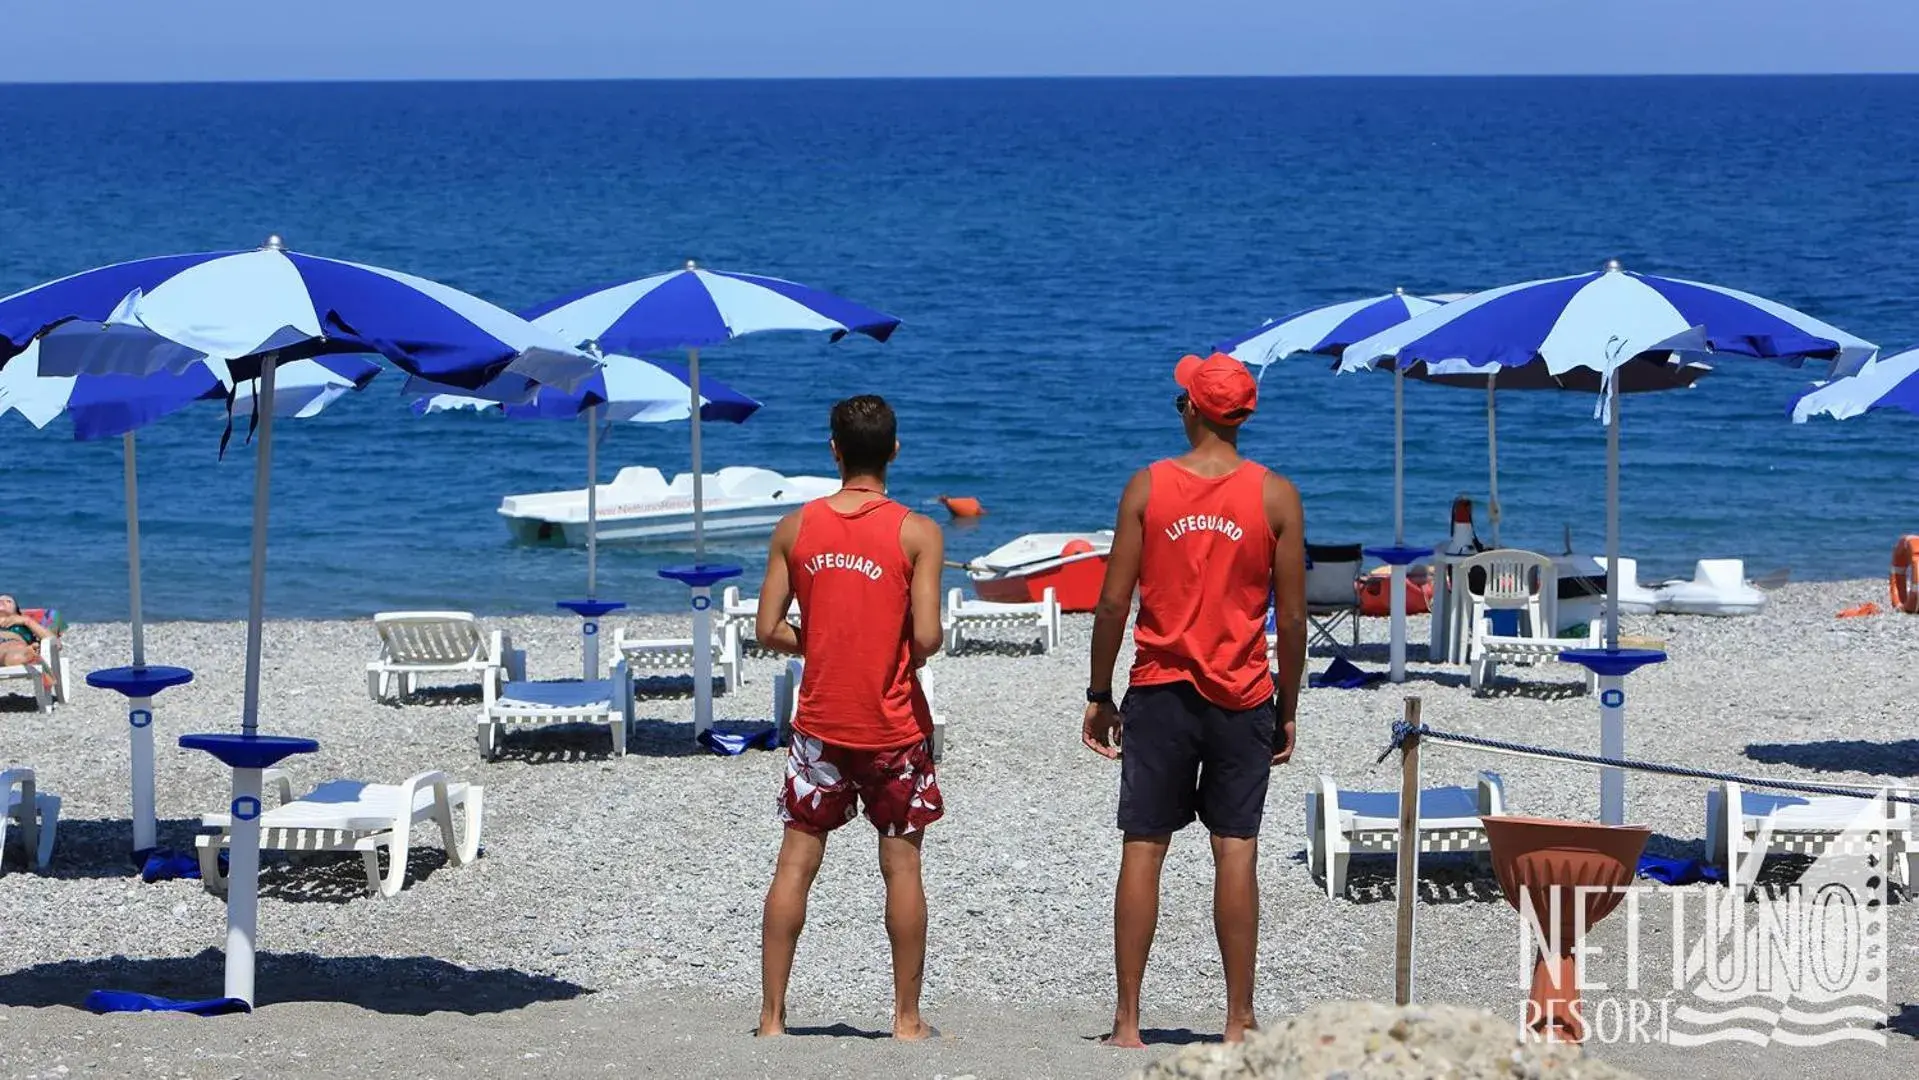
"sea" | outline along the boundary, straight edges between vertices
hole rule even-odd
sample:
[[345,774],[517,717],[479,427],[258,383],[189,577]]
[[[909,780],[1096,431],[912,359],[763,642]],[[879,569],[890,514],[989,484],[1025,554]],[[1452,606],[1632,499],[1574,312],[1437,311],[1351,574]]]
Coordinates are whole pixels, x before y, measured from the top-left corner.
[[[299,250],[393,267],[450,283],[511,308],[696,261],[804,281],[897,314],[905,323],[889,343],[767,334],[705,351],[703,369],[766,403],[747,424],[704,427],[707,463],[830,475],[827,410],[840,397],[878,392],[898,409],[901,447],[891,491],[930,513],[939,494],[976,496],[988,514],[948,528],[949,557],[967,560],[1025,532],[1107,528],[1129,473],[1182,447],[1171,373],[1176,359],[1305,306],[1391,291],[1454,292],[1596,269],[1615,257],[1629,268],[1721,283],[1783,300],[1894,351],[1919,342],[1919,79],[1899,77],[1690,78],[1140,79],[0,86],[0,295],[102,263],[165,253],[253,247],[275,233]],[[324,414],[277,428],[271,482],[269,617],[354,617],[405,607],[539,613],[584,589],[584,551],[514,547],[496,510],[503,495],[583,486],[585,430],[580,424],[412,413],[392,372]],[[1733,358],[1691,391],[1627,399],[1623,411],[1622,548],[1654,582],[1714,556],[1807,580],[1881,575],[1896,538],[1919,527],[1911,415],[1790,424],[1788,402],[1817,372]],[[76,443],[64,419],[43,431],[0,417],[0,516],[12,548],[0,589],[79,621],[125,618],[127,559],[120,442]],[[142,431],[138,439],[146,614],[155,620],[244,618],[254,456],[241,430],[222,456],[223,409],[209,403]],[[1297,481],[1314,543],[1392,540],[1391,378],[1334,374],[1324,359],[1298,356],[1269,369],[1242,450]],[[1604,433],[1590,396],[1508,392],[1499,399],[1501,539],[1508,546],[1599,551],[1604,540]],[[1455,495],[1473,496],[1487,537],[1488,446],[1483,392],[1408,385],[1408,539],[1439,540]],[[605,549],[599,593],[645,610],[684,610],[684,591],[656,574],[685,553]],[[625,425],[606,437],[602,476],[623,465],[687,468],[687,425]],[[758,543],[725,547],[755,591],[763,560]]]

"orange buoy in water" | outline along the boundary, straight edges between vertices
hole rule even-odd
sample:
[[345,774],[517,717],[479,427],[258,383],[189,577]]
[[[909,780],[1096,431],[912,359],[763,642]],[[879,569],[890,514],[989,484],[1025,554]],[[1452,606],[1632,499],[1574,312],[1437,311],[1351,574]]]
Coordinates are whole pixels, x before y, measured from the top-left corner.
[[940,496],[938,501],[945,507],[954,518],[971,518],[980,516],[985,512],[978,499],[971,497]]

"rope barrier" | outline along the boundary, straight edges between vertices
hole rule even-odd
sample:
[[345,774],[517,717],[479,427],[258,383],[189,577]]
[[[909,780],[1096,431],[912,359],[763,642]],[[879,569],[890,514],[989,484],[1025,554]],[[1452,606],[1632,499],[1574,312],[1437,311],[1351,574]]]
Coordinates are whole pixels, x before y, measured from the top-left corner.
[[[1852,798],[1876,794],[1891,785],[1878,787],[1819,784],[1745,776],[1726,772],[1551,749],[1476,736],[1439,731],[1425,725],[1398,721],[1393,723],[1391,743],[1376,757],[1375,766],[1381,764],[1411,736],[1417,734],[1422,742],[1428,739],[1465,745],[1508,755],[1566,762],[1604,768],[1615,768],[1684,778],[1738,783],[1745,786],[1817,795],[1833,795]],[[1919,805],[1919,797],[1887,794],[1888,802]]]

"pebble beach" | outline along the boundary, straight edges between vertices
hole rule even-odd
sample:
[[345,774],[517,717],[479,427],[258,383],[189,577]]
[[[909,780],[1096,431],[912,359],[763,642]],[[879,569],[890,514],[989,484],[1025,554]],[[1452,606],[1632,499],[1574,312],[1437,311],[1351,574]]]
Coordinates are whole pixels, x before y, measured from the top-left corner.
[[[127,753],[120,699],[82,686],[49,717],[32,712],[29,699],[0,699],[0,765],[30,765],[63,801],[59,848],[44,874],[10,861],[0,880],[0,1058],[8,1075],[296,1076],[410,1069],[420,1075],[1126,1076],[1153,1058],[1096,1047],[1111,1005],[1110,905],[1118,859],[1116,767],[1079,745],[1090,617],[1068,616],[1062,648],[1047,656],[1014,637],[932,662],[949,736],[939,778],[949,809],[924,846],[930,913],[926,1010],[944,1037],[915,1048],[867,1038],[885,1029],[891,988],[871,830],[857,822],[830,843],[794,971],[792,1023],[809,1034],[765,1045],[748,1037],[758,998],[758,910],[779,841],[773,812],[781,755],[713,756],[691,743],[689,699],[669,693],[640,702],[641,730],[626,757],[612,757],[604,728],[515,733],[498,762],[482,763],[472,737],[477,687],[434,689],[398,707],[368,700],[363,669],[376,650],[370,621],[281,621],[267,627],[262,731],[316,737],[320,752],[288,763],[297,789],[337,776],[392,783],[431,768],[486,786],[483,857],[456,868],[417,833],[408,887],[396,899],[367,898],[357,856],[269,860],[261,881],[259,1012],[250,1018],[96,1017],[77,1008],[89,989],[110,987],[197,998],[218,994],[224,903],[192,879],[143,884],[127,867]],[[1756,618],[1629,617],[1623,633],[1664,643],[1672,659],[1631,679],[1630,755],[1729,772],[1843,783],[1910,784],[1919,776],[1919,742],[1907,703],[1919,687],[1904,660],[1919,648],[1919,620],[1895,614],[1836,620],[1837,611],[1884,595],[1881,581],[1786,584]],[[1596,752],[1598,711],[1571,668],[1505,669],[1492,695],[1472,697],[1463,668],[1424,664],[1425,619],[1415,618],[1410,681],[1302,694],[1297,754],[1273,776],[1262,848],[1259,1012],[1276,1020],[1332,999],[1392,1000],[1394,913],[1391,861],[1354,861],[1351,898],[1329,899],[1305,868],[1304,796],[1323,772],[1347,789],[1395,790],[1397,767],[1374,764],[1410,694],[1435,729]],[[179,734],[237,726],[244,626],[234,623],[169,623],[148,628],[149,659],[193,668],[197,680],[158,699],[161,845],[190,851],[199,816],[225,805],[228,774],[211,758],[177,748]],[[1440,859],[1421,881],[1416,997],[1514,1015],[1521,996],[1516,917],[1487,871]],[[1919,977],[1913,904],[1890,905],[1888,1043],[1812,1050],[1601,1045],[1590,1054],[1643,1075],[1741,1076],[1764,1063],[1814,1076],[1919,1070]],[[1223,996],[1210,916],[1211,869],[1202,835],[1189,830],[1172,847],[1146,997],[1146,1022],[1165,1044],[1217,1035]],[[1426,784],[1467,784],[1486,767],[1502,774],[1512,813],[1596,820],[1598,774],[1582,768],[1428,744]],[[1701,857],[1705,783],[1636,775],[1628,783],[1628,819],[1653,826],[1652,851]],[[526,649],[536,679],[577,673],[577,622],[557,617],[488,619]],[[64,638],[75,675],[126,660],[125,625],[76,624]],[[774,660],[754,659],[744,686],[715,705],[724,721],[769,718]],[[1366,620],[1361,666],[1384,668],[1384,620]],[[659,637],[685,632],[680,619],[644,616],[621,623]]]

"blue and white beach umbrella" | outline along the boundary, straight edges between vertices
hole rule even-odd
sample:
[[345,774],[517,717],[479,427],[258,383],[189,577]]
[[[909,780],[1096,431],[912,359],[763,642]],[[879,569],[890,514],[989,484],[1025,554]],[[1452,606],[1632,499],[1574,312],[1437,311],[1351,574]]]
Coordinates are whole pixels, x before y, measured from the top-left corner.
[[[423,380],[410,380],[406,388],[416,412],[470,411],[497,412],[513,419],[570,420],[584,418],[587,422],[587,597],[581,601],[561,601],[559,606],[582,616],[582,652],[584,679],[598,679],[598,619],[625,604],[601,599],[597,592],[597,558],[598,450],[601,439],[612,423],[662,423],[689,419],[692,414],[691,378],[684,366],[617,355],[601,357],[601,369],[571,392],[552,387],[533,387],[530,399],[510,375],[505,386],[481,388],[473,394],[444,392]],[[702,378],[698,390],[701,420],[741,423],[759,409],[761,403],[710,378]],[[494,400],[487,395],[497,391],[513,403]]]
[[1789,411],[1794,422],[1803,423],[1810,418],[1823,415],[1836,419],[1848,419],[1871,411],[1896,410],[1919,414],[1919,349],[1912,349],[1888,357],[1875,359],[1853,375],[1817,384],[1796,397]]
[[[501,308],[444,285],[394,271],[289,251],[274,237],[262,249],[149,258],[86,271],[0,299],[0,362],[24,349],[37,337],[43,340],[43,370],[55,373],[146,375],[182,371],[203,360],[223,383],[257,377],[264,355],[285,361],[330,354],[379,353],[408,373],[452,386],[476,387],[509,370],[559,384],[581,373],[578,350]],[[203,316],[214,308],[225,313],[212,321]]]
[[[1348,346],[1338,366],[1342,372],[1386,365],[1416,375],[1477,377],[1524,369],[1543,379],[1571,378],[1581,370],[1600,379],[1608,428],[1607,493],[1607,594],[1604,649],[1567,651],[1562,658],[1590,667],[1601,679],[1601,755],[1617,759],[1625,753],[1623,676],[1641,665],[1663,661],[1665,655],[1651,650],[1620,649],[1618,643],[1618,462],[1620,369],[1636,359],[1699,353],[1753,357],[1789,363],[1824,359],[1840,374],[1858,370],[1878,351],[1874,345],[1775,301],[1714,285],[1628,272],[1613,260],[1603,271],[1505,286],[1467,296]],[[1601,817],[1609,825],[1624,822],[1624,773],[1611,768],[1602,773]]]
[[[683,269],[564,297],[525,313],[537,324],[570,343],[587,344],[609,353],[643,353],[685,348],[690,382],[699,383],[699,348],[750,334],[774,331],[824,332],[834,340],[857,333],[885,342],[901,322],[897,318],[825,292],[778,278],[704,269],[689,261]],[[740,573],[740,567],[705,564],[703,470],[699,422],[691,424],[691,471],[693,478],[694,564],[662,570],[663,575],[689,585],[696,643],[711,639],[711,585]],[[712,725],[711,658],[706,648],[694,648],[695,737]]]
[[567,386],[595,373],[594,359],[551,334],[489,303],[435,282],[379,268],[291,253],[274,236],[258,251],[175,256],[118,264],[70,276],[0,299],[0,360],[14,358],[39,336],[41,374],[169,376],[202,361],[224,385],[259,378],[249,607],[240,734],[183,735],[181,746],[211,752],[234,771],[226,952],[226,995],[251,1004],[253,997],[262,771],[288,756],[318,749],[311,739],[258,734],[267,525],[277,381],[282,362],[341,353],[379,352],[405,371],[451,386],[478,387],[509,371]]
[[[1268,366],[1303,352],[1338,359],[1349,345],[1440,306],[1444,301],[1410,294],[1398,287],[1393,293],[1310,308],[1270,321],[1248,335],[1222,343],[1215,348],[1249,365],[1259,367],[1261,380]],[[1403,378],[1394,378],[1394,538],[1392,546],[1367,549],[1369,553],[1386,560],[1391,567],[1390,590],[1389,679],[1394,682],[1404,681],[1406,645],[1405,576],[1408,565],[1431,554],[1430,549],[1407,546],[1404,533],[1404,407]]]
[[1346,346],[1404,322],[1409,318],[1440,306],[1442,302],[1395,289],[1394,293],[1311,308],[1272,320],[1249,334],[1218,344],[1216,351],[1226,352],[1247,365],[1263,367],[1303,352],[1337,358]]
[[[131,667],[92,673],[89,682],[128,692],[131,748],[132,848],[137,858],[157,846],[157,821],[154,798],[153,693],[192,677],[185,669],[148,666],[145,651],[135,434],[138,429],[197,402],[229,400],[236,416],[251,416],[254,382],[240,382],[230,392],[204,364],[157,376],[101,375],[61,376],[39,374],[39,344],[35,342],[0,369],[0,416],[12,411],[42,430],[62,414],[71,421],[76,441],[122,437],[127,523]],[[302,418],[316,415],[345,394],[364,388],[382,369],[365,356],[342,355],[290,362],[281,369],[273,412],[281,418]]]

